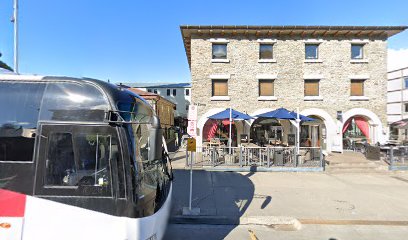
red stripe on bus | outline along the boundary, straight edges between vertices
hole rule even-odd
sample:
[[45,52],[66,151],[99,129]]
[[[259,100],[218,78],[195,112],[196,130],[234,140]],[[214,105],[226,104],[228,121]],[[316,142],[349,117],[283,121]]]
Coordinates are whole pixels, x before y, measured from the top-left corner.
[[8,190],[0,189],[0,217],[24,217],[26,200],[26,195],[14,192]]

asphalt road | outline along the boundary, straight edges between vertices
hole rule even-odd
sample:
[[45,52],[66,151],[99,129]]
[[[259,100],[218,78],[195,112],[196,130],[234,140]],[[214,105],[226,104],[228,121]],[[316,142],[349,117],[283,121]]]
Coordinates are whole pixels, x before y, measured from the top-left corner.
[[[254,240],[256,239],[263,240],[269,239],[278,240],[344,240],[348,239],[355,240],[369,240],[382,239],[403,240],[407,240],[408,226],[392,226],[352,225],[303,225],[301,230],[295,231],[280,231],[264,226],[254,226],[242,225],[238,226],[224,225],[198,225],[176,224],[169,224],[164,240],[185,240],[189,239],[200,240],[212,240],[223,239],[238,240],[245,239]],[[250,234],[249,230],[253,231],[253,235]]]

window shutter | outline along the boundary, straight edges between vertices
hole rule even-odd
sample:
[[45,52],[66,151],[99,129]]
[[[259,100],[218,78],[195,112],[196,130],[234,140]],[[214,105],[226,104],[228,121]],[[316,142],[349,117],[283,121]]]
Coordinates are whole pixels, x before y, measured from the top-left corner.
[[228,96],[228,84],[227,80],[213,80],[213,96]]
[[273,80],[259,80],[259,96],[274,96],[274,85]]
[[364,96],[364,91],[363,87],[364,85],[364,81],[362,80],[351,80],[351,90],[350,95],[353,96]]
[[305,84],[304,87],[305,87],[304,91],[305,96],[319,96],[319,80],[305,80]]

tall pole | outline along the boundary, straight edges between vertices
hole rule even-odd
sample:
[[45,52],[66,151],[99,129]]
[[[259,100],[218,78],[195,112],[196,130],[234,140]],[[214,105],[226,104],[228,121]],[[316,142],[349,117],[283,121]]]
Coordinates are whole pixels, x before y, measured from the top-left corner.
[[229,154],[231,154],[232,136],[231,133],[232,135],[232,109],[230,106],[229,119]]
[[299,113],[299,109],[297,106],[297,117],[296,121],[297,131],[296,146],[296,153],[299,154],[300,148],[300,120]]
[[193,174],[192,168],[193,162],[193,152],[190,152],[190,185],[189,202],[189,209],[191,212],[192,206],[192,192],[193,176],[192,178]]
[[18,70],[18,0],[14,0],[13,10],[13,17],[12,21],[14,25],[14,72],[16,73],[20,72]]

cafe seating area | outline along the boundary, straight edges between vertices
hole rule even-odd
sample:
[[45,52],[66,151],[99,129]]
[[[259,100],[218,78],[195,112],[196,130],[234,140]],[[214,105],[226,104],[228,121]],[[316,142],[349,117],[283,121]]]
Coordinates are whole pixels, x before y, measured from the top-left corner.
[[320,159],[320,147],[304,147],[300,148],[299,154],[296,154],[296,150],[295,146],[289,146],[285,143],[279,140],[270,142],[264,146],[260,146],[252,142],[239,144],[238,146],[229,148],[228,144],[224,144],[220,139],[214,138],[207,142],[204,142],[197,152],[195,164],[211,166],[238,166],[242,167],[247,166],[253,166],[270,168],[273,167],[320,167],[322,164],[322,159]]

